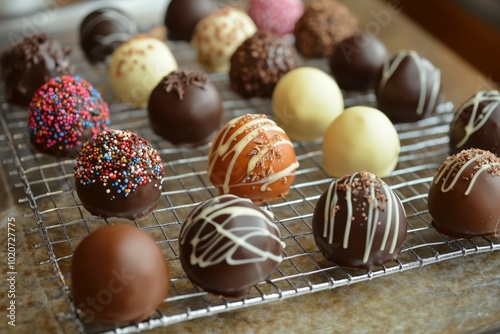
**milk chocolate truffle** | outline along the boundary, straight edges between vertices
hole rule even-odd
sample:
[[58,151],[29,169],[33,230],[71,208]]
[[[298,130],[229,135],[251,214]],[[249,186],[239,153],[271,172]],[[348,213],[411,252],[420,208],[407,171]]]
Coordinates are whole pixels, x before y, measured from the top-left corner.
[[495,89],[490,91],[482,91],[478,92],[464,103],[456,110],[454,119],[451,124],[450,135],[450,148],[453,155],[461,150],[471,148],[477,148],[489,151],[500,157],[500,92]]
[[191,41],[197,23],[203,18],[216,10],[217,6],[213,0],[171,0],[167,8],[165,19],[165,25],[167,29],[167,35],[170,40],[178,40]]
[[99,228],[83,240],[77,247],[72,258],[71,275],[71,285],[76,307],[82,310],[92,319],[96,319],[102,322],[124,324],[131,322],[139,322],[148,318],[154,314],[156,309],[166,297],[170,286],[169,268],[160,249],[149,235],[133,226],[120,224]]
[[346,38],[354,34],[358,21],[346,6],[333,0],[312,0],[306,7],[302,16],[297,22],[294,29],[294,33],[298,50],[306,57],[327,57],[331,55],[339,43]]
[[154,38],[141,35],[138,35],[119,46],[113,53],[111,59],[109,73],[111,86],[116,96],[123,102],[127,102],[139,108],[146,108],[149,97],[152,91],[164,76],[177,69],[177,62],[166,44]]
[[28,106],[36,90],[52,77],[73,73],[74,67],[70,58],[71,49],[62,47],[58,41],[44,34],[39,34],[26,37],[21,41],[1,54],[0,59],[2,78],[5,83],[5,100],[22,106]]
[[94,11],[87,15],[81,23],[79,36],[80,38],[80,45],[87,59],[92,63],[104,62],[108,56],[110,56],[117,47],[129,39],[137,33],[137,24],[126,14],[122,11],[115,8],[103,8]]
[[439,232],[454,238],[470,238],[478,236],[500,236],[500,158],[488,151],[477,149],[468,149],[449,157],[437,171],[431,184],[429,191],[428,202],[429,212],[432,217],[432,224]]
[[381,70],[387,57],[387,50],[383,43],[373,35],[367,34],[357,34],[343,40],[334,51],[329,62],[332,73],[339,87],[346,90],[370,90],[375,88],[377,75]]
[[151,94],[148,104],[148,113],[151,127],[155,133],[177,146],[196,146],[205,144],[211,140],[219,128],[223,111],[222,99],[219,92],[203,71],[173,71],[158,84]]
[[396,259],[404,245],[407,233],[406,222],[406,215],[401,201],[385,182],[371,173],[363,171],[346,176],[331,183],[329,187],[321,196],[315,206],[312,223],[313,233],[316,244],[325,258],[341,266],[370,269]]
[[84,207],[92,214],[106,218],[111,217],[125,218],[131,220],[143,218],[155,209],[157,201],[161,194],[161,184],[164,173],[161,159],[156,150],[151,146],[149,142],[131,131],[113,130],[107,130],[85,143],[76,161],[74,172],[77,193]]
[[191,281],[206,291],[220,296],[235,298],[242,298],[248,295],[251,288],[258,283],[270,277],[282,260],[282,249],[284,245],[281,241],[278,227],[272,221],[273,217],[271,213],[254,204],[250,200],[239,198],[233,195],[222,195],[202,203],[193,210],[187,218],[182,226],[179,237],[180,243],[180,262]]
[[299,165],[297,161],[293,145],[284,131],[265,115],[255,114],[248,114],[233,119],[227,123],[218,133],[213,141],[208,158],[208,173],[210,180],[218,190],[220,194],[233,194],[244,198],[248,198],[257,203],[269,201],[283,197],[290,192],[290,187],[295,178],[295,171]]
[[342,114],[331,123],[325,134],[322,148],[324,169],[330,176],[339,177],[362,170],[368,171],[380,177],[388,176],[395,168],[398,162],[400,150],[400,143],[398,135],[392,123],[382,112],[374,108],[362,106],[356,106],[344,110]]
[[343,96],[336,82],[328,75],[324,72],[318,69],[310,67],[301,67],[291,71],[281,78],[276,86],[272,96],[272,110],[278,125],[282,127],[292,139],[304,141],[315,141],[321,139],[330,123],[343,111],[344,107]]
[[236,92],[245,97],[271,97],[274,89],[279,79],[291,70],[295,69],[299,63],[298,57],[294,49],[283,39],[267,31],[259,31],[253,36],[245,41],[234,53],[230,61],[231,65],[229,74],[231,87]]
[[422,119],[428,117],[435,112],[437,107],[442,99],[441,92],[441,72],[428,60],[420,56],[414,51],[402,51],[386,61],[377,78],[376,94],[378,103],[378,108],[388,116],[393,123],[410,122],[414,122]]
[[275,0],[271,1],[267,0],[250,0],[248,13],[260,31],[269,31],[277,35],[281,36],[292,33],[296,23],[303,14],[303,5],[301,0]]
[[195,29],[192,40],[192,44],[198,52],[198,60],[208,71],[215,72],[228,72],[230,67],[230,59],[235,51],[245,40],[253,35],[258,30],[250,17],[245,13],[233,7],[227,6],[214,12],[200,20]]
[[84,143],[106,129],[109,123],[109,110],[107,104],[96,89],[82,77],[65,75],[64,76],[52,78],[36,91],[31,102],[28,119],[28,128],[30,141],[35,150],[44,153],[58,157],[76,157]]

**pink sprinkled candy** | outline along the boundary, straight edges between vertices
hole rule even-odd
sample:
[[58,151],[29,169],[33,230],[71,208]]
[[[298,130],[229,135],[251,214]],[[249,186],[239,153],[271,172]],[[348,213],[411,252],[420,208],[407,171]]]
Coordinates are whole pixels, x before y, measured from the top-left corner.
[[273,33],[281,36],[292,33],[296,23],[303,13],[303,5],[301,0],[251,0],[250,2],[248,14],[252,18],[259,30],[268,30]]

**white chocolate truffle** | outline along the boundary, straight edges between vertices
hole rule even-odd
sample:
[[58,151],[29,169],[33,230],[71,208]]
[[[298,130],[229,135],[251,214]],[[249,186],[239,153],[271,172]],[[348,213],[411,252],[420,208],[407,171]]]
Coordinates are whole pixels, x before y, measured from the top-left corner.
[[164,43],[157,39],[150,37],[140,35],[132,38],[117,48],[113,53],[111,59],[109,73],[111,86],[116,96],[120,101],[130,103],[135,106],[141,108],[146,108],[150,94],[161,79],[172,71],[178,68],[177,63],[169,48]]
[[275,119],[279,126],[283,128],[290,137],[295,140],[306,141],[315,141],[321,139],[330,123],[341,114],[344,108],[343,96],[337,84],[334,79],[324,72],[318,69],[310,67],[300,67],[289,72],[279,80],[272,97],[272,106]]
[[325,134],[323,144],[323,161],[325,172],[334,177],[342,177],[363,170],[368,171],[380,177],[388,176],[396,167],[400,151],[400,142],[397,132],[388,117],[377,109],[363,106],[355,106],[344,110],[342,114],[330,124]]
[[226,6],[201,19],[197,25],[191,42],[198,52],[198,60],[208,71],[215,72],[225,72],[229,71],[230,65],[230,58],[238,47],[248,38],[252,36],[256,33],[257,29],[251,18],[245,13],[233,7]]

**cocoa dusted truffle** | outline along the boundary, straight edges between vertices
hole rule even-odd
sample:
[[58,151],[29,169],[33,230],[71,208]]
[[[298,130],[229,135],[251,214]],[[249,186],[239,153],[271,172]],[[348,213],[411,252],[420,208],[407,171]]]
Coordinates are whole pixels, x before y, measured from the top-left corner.
[[477,148],[490,151],[500,157],[500,92],[495,89],[490,91],[482,91],[478,92],[464,103],[456,110],[454,119],[452,123],[449,135],[451,152],[453,154],[457,153],[461,150],[471,148]]
[[388,116],[393,123],[410,122],[414,122],[430,116],[435,112],[442,98],[441,91],[441,72],[428,60],[420,56],[414,51],[401,51],[386,61],[377,78],[376,94],[378,103],[378,108]]
[[204,17],[217,10],[217,6],[213,0],[171,0],[167,8],[164,22],[167,29],[167,35],[170,40],[179,40],[190,41],[193,35],[197,23]]
[[183,224],[179,235],[180,247],[180,262],[191,281],[208,292],[230,298],[242,298],[249,294],[250,289],[259,282],[268,278],[282,261],[282,249],[284,245],[281,241],[278,227],[272,222],[273,214],[247,200],[233,195],[222,195],[202,203],[193,210]]
[[245,97],[271,97],[274,89],[279,79],[288,72],[298,66],[299,60],[295,50],[283,39],[278,36],[266,31],[260,31],[242,43],[235,52],[231,58],[230,63],[231,65],[229,74],[231,86],[233,90]]
[[196,146],[204,144],[210,141],[219,128],[223,111],[221,95],[205,73],[200,71],[188,71],[180,70],[172,72],[167,76],[155,87],[150,96],[148,104],[148,113],[151,126],[155,133],[174,144],[180,146]]
[[36,90],[52,77],[73,73],[74,67],[70,58],[71,49],[62,47],[58,41],[44,34],[37,34],[25,38],[11,48],[5,51],[1,54],[0,59],[2,78],[5,83],[5,101],[24,106],[28,106]]
[[131,131],[113,130],[107,130],[85,143],[76,161],[74,172],[77,193],[84,207],[92,214],[106,218],[111,217],[125,218],[131,220],[143,218],[153,211],[161,194],[161,184],[164,173],[161,159],[156,150],[151,146],[149,142]]
[[429,189],[428,200],[429,213],[432,217],[432,224],[439,232],[454,238],[470,238],[478,236],[500,236],[500,158],[488,151],[477,149],[469,149],[448,157],[436,173]]
[[306,5],[303,16],[297,22],[295,26],[294,33],[298,50],[306,57],[327,57],[331,55],[339,43],[346,38],[354,34],[358,21],[346,6],[333,0],[313,0]]
[[371,173],[362,171],[349,175],[332,182],[327,190],[322,194],[317,203],[314,211],[312,225],[314,238],[317,246],[325,258],[341,266],[370,269],[396,259],[403,247],[407,232],[406,223],[406,215],[401,201],[385,182]]
[[257,203],[269,201],[283,197],[290,192],[290,187],[295,178],[295,170],[299,167],[293,146],[285,132],[265,115],[257,114],[249,114],[231,119],[218,133],[213,141],[208,158],[208,173],[210,180],[222,195],[230,193],[244,198],[248,198]]
[[80,25],[80,45],[90,63],[104,62],[108,56],[110,56],[117,47],[129,39],[137,33],[137,24],[126,14],[122,11],[114,8],[102,8],[92,12],[84,18]]
[[86,237],[77,247],[73,255],[71,269],[71,285],[76,307],[86,313],[89,318],[109,323],[125,324],[131,322],[139,322],[148,318],[154,314],[156,309],[166,297],[170,286],[169,268],[160,249],[149,235],[134,226],[119,224],[99,228]]
[[58,157],[76,157],[84,143],[106,129],[109,123],[109,110],[107,104],[96,89],[82,77],[65,75],[64,76],[52,78],[36,91],[31,102],[28,119],[28,129],[31,143],[35,150]]

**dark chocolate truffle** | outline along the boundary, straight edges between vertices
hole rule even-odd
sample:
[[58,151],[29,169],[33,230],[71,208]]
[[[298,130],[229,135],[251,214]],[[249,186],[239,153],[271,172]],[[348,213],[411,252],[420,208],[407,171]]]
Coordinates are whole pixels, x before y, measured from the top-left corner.
[[107,103],[103,100],[99,92],[82,77],[65,75],[60,77],[52,78],[36,91],[31,102],[28,120],[28,126],[30,141],[36,151],[59,157],[76,157],[84,143],[106,129],[109,122],[109,112]]
[[174,144],[180,146],[196,146],[204,144],[210,141],[219,128],[223,111],[221,95],[205,73],[200,71],[174,71],[162,79],[151,93],[148,103],[148,113],[151,126],[155,133]]
[[218,8],[216,4],[213,0],[171,0],[167,9],[165,17],[165,25],[167,28],[167,34],[169,39],[174,40],[178,40],[191,41],[197,23],[204,17],[215,11]]
[[282,260],[282,249],[284,245],[281,241],[278,227],[273,222],[271,213],[254,204],[250,200],[239,198],[233,195],[222,195],[202,203],[193,210],[187,218],[182,226],[179,237],[180,243],[180,262],[191,281],[208,292],[226,297],[237,298],[245,297],[253,286],[259,282],[269,278]]
[[428,204],[429,212],[432,217],[432,224],[439,232],[454,238],[470,238],[478,236],[498,236],[500,232],[500,159],[491,152],[478,149],[468,149],[447,158],[443,164],[437,171],[429,189]]
[[481,91],[477,93],[460,106],[456,111],[454,119],[451,124],[450,135],[450,148],[453,155],[461,150],[471,148],[477,148],[489,151],[500,157],[500,92],[495,89],[490,91]]
[[115,217],[133,220],[143,218],[155,209],[157,201],[161,194],[161,184],[164,173],[161,159],[156,150],[151,146],[149,142],[131,131],[113,130],[107,130],[85,143],[76,161],[74,172],[77,193],[83,205],[91,214],[103,217]]
[[299,60],[295,50],[285,40],[278,36],[266,31],[259,31],[240,45],[231,58],[230,63],[231,65],[229,74],[231,87],[233,90],[245,97],[271,97],[274,89],[279,79],[288,72],[294,69],[298,66]]
[[306,57],[327,57],[331,55],[339,43],[346,38],[354,34],[358,21],[345,5],[333,0],[313,0],[307,4],[303,15],[297,22],[295,26],[294,33],[298,50]]
[[126,14],[122,11],[114,8],[103,8],[94,11],[84,18],[80,26],[80,45],[87,59],[92,63],[102,62],[106,60],[118,46],[129,39],[137,33],[137,24]]
[[387,50],[383,43],[377,38],[369,34],[357,34],[347,38],[340,43],[330,58],[330,66],[332,73],[340,88],[347,90],[370,90],[375,88],[377,75],[382,68],[387,57]]
[[428,60],[420,56],[414,51],[402,51],[386,61],[377,78],[376,94],[378,103],[378,108],[388,116],[393,123],[410,122],[414,122],[422,119],[428,117],[435,112],[442,98],[441,93],[441,72]]
[[368,172],[357,172],[332,182],[329,187],[321,196],[316,205],[313,216],[313,233],[316,244],[325,258],[341,266],[370,269],[384,264],[397,258],[404,245],[407,233],[406,224],[406,215],[401,202],[397,196],[383,180]]
[[73,73],[74,67],[70,59],[70,49],[62,47],[58,41],[44,34],[40,34],[27,37],[9,49],[3,52],[0,57],[0,61],[3,81],[5,82],[5,101],[17,104],[24,106],[28,106],[36,90],[52,77]]
[[77,247],[72,258],[71,275],[71,285],[76,307],[84,311],[91,320],[95,319],[105,322],[122,324],[142,321],[153,315],[156,309],[166,297],[170,286],[169,268],[160,249],[149,235],[133,226],[127,225],[110,225],[96,230],[83,240]]

